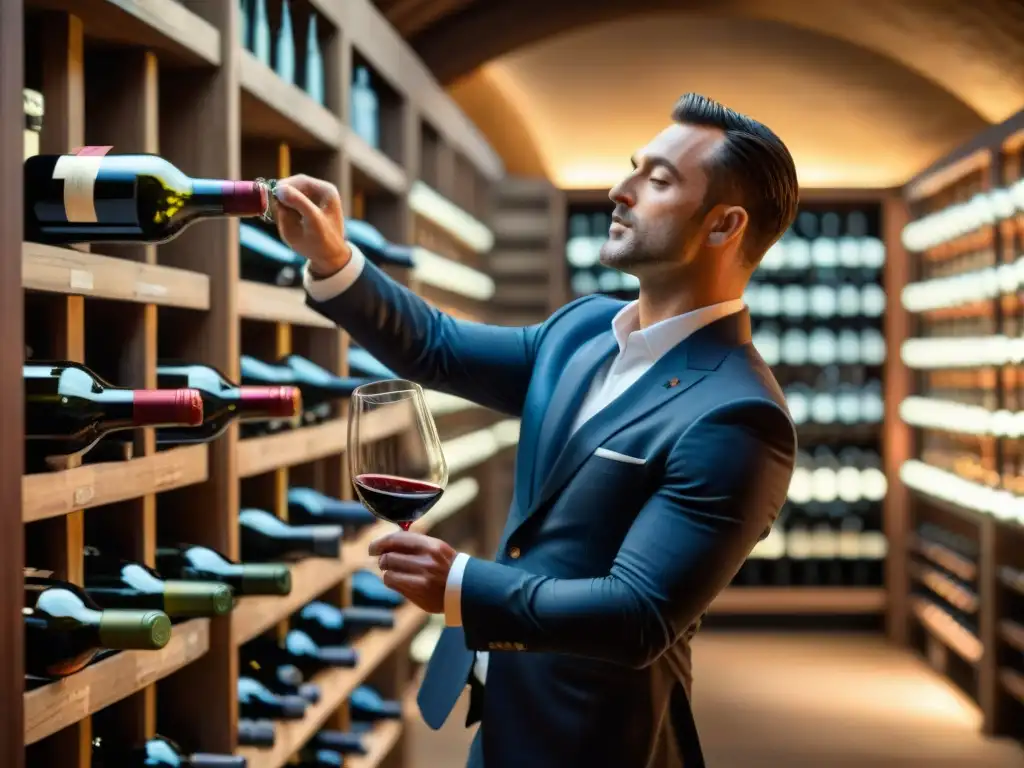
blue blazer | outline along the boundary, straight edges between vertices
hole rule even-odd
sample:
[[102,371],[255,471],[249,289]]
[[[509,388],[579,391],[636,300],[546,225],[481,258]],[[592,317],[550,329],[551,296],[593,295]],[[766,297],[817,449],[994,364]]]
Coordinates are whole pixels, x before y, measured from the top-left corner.
[[399,375],[521,419],[513,497],[500,546],[493,560],[470,559],[462,587],[462,627],[445,629],[430,662],[418,701],[426,723],[439,729],[469,681],[474,651],[491,651],[485,690],[474,686],[473,709],[483,721],[470,763],[474,768],[581,768],[704,765],[688,701],[691,675],[690,641],[713,598],[726,587],[758,540],[767,533],[785,501],[796,455],[796,436],[779,386],[751,343],[749,316],[745,311],[710,324],[669,351],[629,389],[567,439],[568,431],[597,370],[618,351],[610,320],[625,303],[596,295],[569,303],[540,325],[518,328],[468,323],[442,314],[368,262],[358,280],[338,298],[309,305],[347,330],[355,341]]

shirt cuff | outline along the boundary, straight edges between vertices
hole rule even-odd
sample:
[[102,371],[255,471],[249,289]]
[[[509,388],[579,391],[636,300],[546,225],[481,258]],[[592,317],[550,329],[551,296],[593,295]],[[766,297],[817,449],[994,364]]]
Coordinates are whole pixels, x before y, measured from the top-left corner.
[[308,295],[316,302],[325,302],[338,296],[351,287],[360,276],[365,266],[365,257],[356,246],[349,244],[351,255],[349,262],[340,270],[329,277],[318,279],[310,272],[308,262],[303,271],[303,286]]
[[471,557],[464,553],[458,553],[452,564],[447,580],[444,598],[444,613],[446,626],[457,627],[462,625],[461,604],[461,590],[465,569]]

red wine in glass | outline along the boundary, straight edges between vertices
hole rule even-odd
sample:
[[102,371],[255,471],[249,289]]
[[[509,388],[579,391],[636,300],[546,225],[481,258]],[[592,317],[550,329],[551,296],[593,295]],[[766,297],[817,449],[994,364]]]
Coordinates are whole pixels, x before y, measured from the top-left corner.
[[362,474],[355,477],[354,486],[360,501],[378,517],[396,523],[404,530],[408,530],[412,523],[424,515],[440,498],[444,489],[432,483],[378,474]]
[[378,518],[392,522],[406,530],[433,507],[441,497],[448,481],[448,471],[433,418],[426,405],[422,388],[409,380],[395,379],[370,383],[353,390],[350,403],[348,452],[350,473],[355,491],[362,504]]

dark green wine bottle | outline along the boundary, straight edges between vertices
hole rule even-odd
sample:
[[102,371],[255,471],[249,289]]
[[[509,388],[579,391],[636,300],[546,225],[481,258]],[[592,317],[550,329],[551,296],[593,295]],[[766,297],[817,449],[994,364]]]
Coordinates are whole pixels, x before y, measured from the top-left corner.
[[288,595],[291,590],[291,575],[288,566],[280,564],[265,564],[235,563],[216,551],[206,547],[183,544],[176,547],[160,547],[156,553],[156,569],[168,578],[198,581],[218,581],[230,586],[237,595]]
[[139,745],[129,745],[103,737],[94,738],[92,745],[92,768],[246,768],[247,762],[244,756],[208,753],[199,753],[187,754],[174,742],[166,737],[156,736]]
[[57,678],[70,675],[87,666],[101,650],[158,650],[170,642],[171,624],[167,614],[157,610],[102,610],[78,586],[58,580],[26,574],[24,584],[25,599],[23,608],[25,673],[44,678]]
[[104,556],[94,547],[85,547],[84,554],[85,591],[102,608],[154,609],[162,610],[172,618],[211,617],[225,614],[231,611],[234,605],[233,591],[229,585],[215,581],[165,580],[157,571],[142,564]]

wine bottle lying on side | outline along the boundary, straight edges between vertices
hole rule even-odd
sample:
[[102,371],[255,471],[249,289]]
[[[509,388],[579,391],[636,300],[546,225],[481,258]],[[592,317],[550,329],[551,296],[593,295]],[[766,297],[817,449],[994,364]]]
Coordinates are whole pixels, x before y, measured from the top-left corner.
[[245,560],[264,561],[290,560],[312,555],[327,558],[338,558],[341,554],[342,527],[335,525],[291,525],[265,510],[246,508],[239,512],[241,554]]
[[337,499],[307,487],[293,487],[288,490],[288,519],[297,524],[332,524],[344,526],[348,529],[358,529],[375,523],[378,519],[358,501]]
[[344,764],[344,755],[337,751],[326,749],[317,749],[308,745],[297,753],[297,760],[291,768],[343,768]]
[[316,642],[323,645],[336,645],[349,643],[361,633],[374,628],[390,628],[394,626],[394,615],[390,610],[366,607],[355,607],[341,608],[318,600],[304,606],[293,619],[293,628],[305,631]]
[[238,746],[247,746],[261,748],[272,748],[275,744],[275,733],[273,721],[266,719],[247,719],[239,718],[237,736]]
[[279,695],[299,696],[313,705],[320,700],[320,687],[316,684],[305,682],[305,677],[298,667],[288,663],[278,663],[246,645],[239,651],[240,670],[242,674],[259,682],[272,692]]
[[174,238],[190,225],[200,220],[219,217],[259,217],[269,210],[268,186],[257,182],[190,178],[166,160],[155,155],[133,154],[107,154],[108,147],[85,147],[73,155],[37,155],[26,160],[23,167],[24,185],[24,236],[26,240],[57,245],[73,243],[104,242],[164,243]]
[[354,606],[393,609],[399,607],[405,603],[405,598],[398,592],[386,586],[377,574],[367,570],[359,570],[352,575],[352,601]]
[[35,677],[54,679],[70,675],[84,668],[103,650],[158,650],[166,645],[171,637],[171,623],[167,615],[158,610],[101,610],[81,588],[69,583],[27,572],[24,578],[24,672]]
[[186,544],[181,544],[175,547],[158,547],[156,554],[156,567],[158,572],[169,578],[196,581],[216,581],[229,585],[237,595],[286,595],[290,593],[292,586],[290,569],[284,564],[236,563],[210,548]]
[[85,453],[102,438],[114,432],[142,427],[197,426],[203,422],[203,400],[200,392],[194,389],[138,390],[113,386],[81,364],[67,361],[29,363],[23,366],[25,406],[26,457],[34,464],[60,467],[52,460]]
[[412,254],[413,250],[410,246],[397,244],[387,240],[377,228],[365,221],[357,219],[345,218],[345,238],[351,244],[359,248],[367,258],[379,266],[389,265],[405,268],[411,268],[415,265]]
[[267,718],[275,720],[301,719],[304,715],[309,703],[300,696],[278,695],[273,693],[257,680],[247,677],[239,677],[237,687],[240,718],[253,719]]
[[243,280],[275,285],[283,287],[300,287],[303,279],[303,268],[308,259],[298,254],[259,226],[243,223],[239,225],[240,239],[240,273]]
[[163,610],[170,618],[212,617],[228,613],[234,608],[234,596],[230,586],[214,581],[165,580],[157,571],[142,564],[105,556],[96,547],[86,546],[83,552],[85,591],[103,609],[148,609]]
[[401,701],[384,699],[375,689],[367,685],[361,685],[355,689],[349,697],[350,715],[353,721],[372,722],[387,719],[402,719],[402,705]]
[[258,638],[245,645],[246,652],[263,664],[268,666],[285,665],[294,666],[300,673],[304,679],[310,679],[321,671],[330,668],[354,668],[358,661],[358,655],[355,649],[345,646],[318,645],[307,633],[293,628],[286,635],[281,645],[265,637]]
[[366,755],[367,751],[362,735],[338,730],[321,730],[311,739],[310,744],[318,748],[331,750],[345,754]]
[[130,745],[111,740],[107,737],[93,738],[91,762],[92,768],[246,768],[247,762],[245,757],[234,755],[207,753],[186,754],[176,743],[165,737],[158,735],[139,745]]

